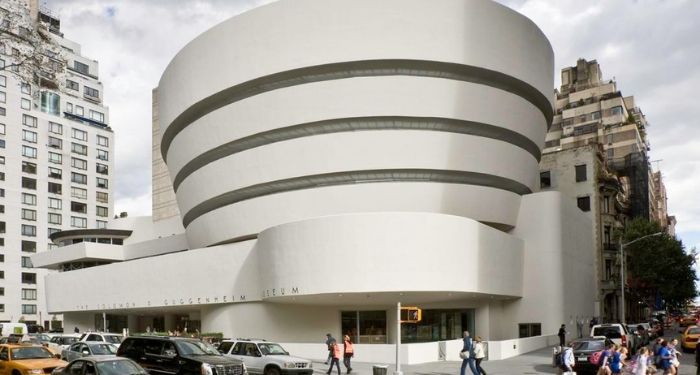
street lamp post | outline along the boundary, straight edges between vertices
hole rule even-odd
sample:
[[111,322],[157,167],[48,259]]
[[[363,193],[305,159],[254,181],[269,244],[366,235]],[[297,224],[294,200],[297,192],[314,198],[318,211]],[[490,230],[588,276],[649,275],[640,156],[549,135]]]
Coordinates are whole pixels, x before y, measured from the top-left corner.
[[626,324],[625,313],[625,288],[624,269],[625,271],[624,262],[625,264],[624,250],[623,252],[624,247],[639,241],[653,236],[657,236],[663,234],[663,232],[658,232],[656,233],[647,235],[626,243],[622,244],[622,237],[620,237],[619,242],[620,251],[621,259],[621,269],[620,273],[621,277],[621,293],[620,316],[620,321],[623,325]]

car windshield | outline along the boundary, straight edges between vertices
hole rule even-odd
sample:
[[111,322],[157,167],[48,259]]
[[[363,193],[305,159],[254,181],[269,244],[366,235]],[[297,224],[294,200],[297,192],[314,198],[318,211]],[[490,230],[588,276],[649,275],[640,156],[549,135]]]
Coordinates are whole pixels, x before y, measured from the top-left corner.
[[199,341],[191,341],[179,340],[174,342],[182,355],[221,355],[216,348],[203,342]]
[[75,337],[63,337],[62,340],[63,344],[66,345],[68,345],[77,342],[77,338]]
[[596,341],[578,341],[573,343],[572,347],[574,351],[585,351],[589,350],[593,351],[604,350],[604,340],[598,340]]
[[595,327],[594,331],[592,336],[604,336],[610,338],[621,338],[621,336],[620,329],[616,327]]
[[122,375],[126,374],[130,375],[145,374],[147,373],[141,367],[130,361],[126,360],[116,360],[112,361],[102,361],[95,363],[99,374],[104,375]]
[[42,347],[24,347],[20,348],[11,348],[11,355],[13,360],[36,359],[48,358],[52,358],[54,356],[48,350]]
[[693,327],[688,329],[686,334],[700,334],[700,327]]
[[261,351],[263,355],[288,355],[288,354],[279,344],[273,343],[261,343],[257,345]]
[[89,345],[93,355],[107,355],[116,354],[117,350],[116,346],[112,344],[97,344],[93,345]]
[[110,343],[116,344],[120,344],[122,342],[122,338],[121,336],[113,335],[104,335],[104,341]]

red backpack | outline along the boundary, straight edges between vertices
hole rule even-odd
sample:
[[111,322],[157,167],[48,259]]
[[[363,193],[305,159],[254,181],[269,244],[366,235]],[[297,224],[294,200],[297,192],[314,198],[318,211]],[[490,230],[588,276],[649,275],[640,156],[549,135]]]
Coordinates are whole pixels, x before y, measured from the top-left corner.
[[604,350],[599,351],[595,352],[589,357],[589,363],[596,365],[599,365],[599,362]]

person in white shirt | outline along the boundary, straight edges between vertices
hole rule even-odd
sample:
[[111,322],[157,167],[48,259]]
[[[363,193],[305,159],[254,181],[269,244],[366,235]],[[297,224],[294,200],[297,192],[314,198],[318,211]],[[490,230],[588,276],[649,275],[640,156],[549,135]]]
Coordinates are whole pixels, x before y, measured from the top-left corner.
[[482,374],[486,375],[486,373],[481,366],[482,361],[485,356],[485,351],[481,336],[477,336],[475,340],[474,349],[474,355],[476,363],[476,367],[478,374]]

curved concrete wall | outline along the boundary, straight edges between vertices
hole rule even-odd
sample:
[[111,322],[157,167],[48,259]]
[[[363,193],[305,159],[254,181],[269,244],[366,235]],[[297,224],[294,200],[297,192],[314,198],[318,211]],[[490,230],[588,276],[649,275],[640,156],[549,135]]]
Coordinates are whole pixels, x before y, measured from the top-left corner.
[[[530,20],[492,1],[366,0],[340,1],[297,0],[276,2],[225,21],[196,38],[174,57],[159,83],[159,117],[162,141],[161,151],[168,164],[191,247],[207,246],[256,234],[291,219],[302,220],[322,215],[388,210],[451,213],[508,228],[516,221],[518,200],[510,197],[538,191],[537,170],[545,133],[552,116],[553,57],[550,43]],[[475,204],[466,209],[449,207],[462,201],[503,198],[515,206],[490,212],[493,208]],[[346,191],[350,204],[330,191]],[[379,192],[381,197],[399,197],[385,203],[372,194]],[[289,200],[303,195],[306,205]],[[255,224],[239,223],[240,216]]]

